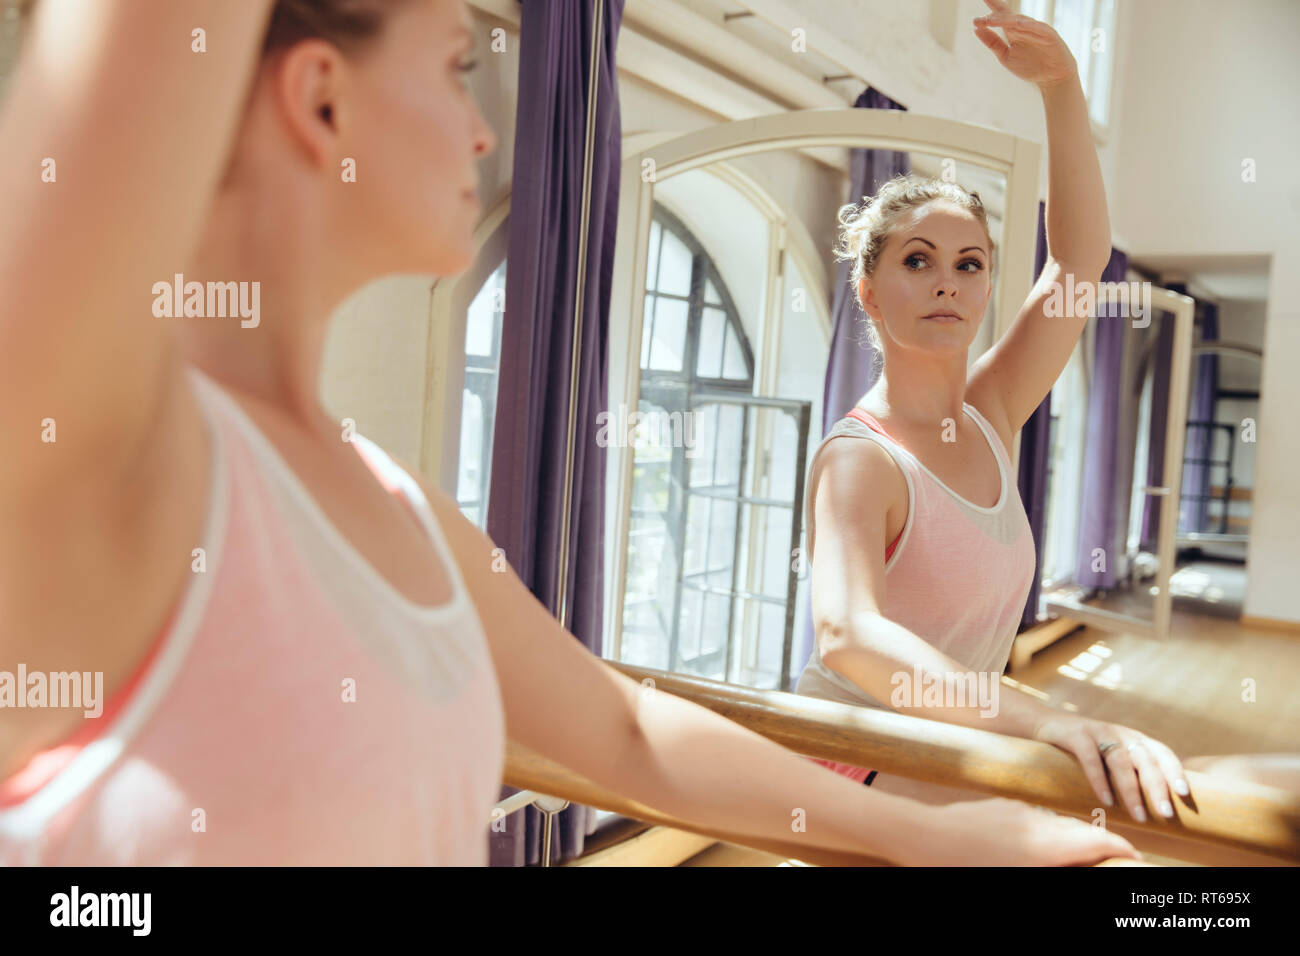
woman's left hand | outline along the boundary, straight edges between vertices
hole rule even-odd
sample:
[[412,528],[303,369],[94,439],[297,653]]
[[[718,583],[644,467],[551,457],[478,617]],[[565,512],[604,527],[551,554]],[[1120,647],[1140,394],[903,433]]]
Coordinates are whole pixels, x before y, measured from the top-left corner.
[[[1003,0],[984,0],[993,12],[974,20],[976,35],[1011,73],[1042,88],[1053,86],[1074,79],[1077,83],[1077,65],[1073,55],[1063,40],[1051,26],[1027,16],[1014,13]],[[1007,38],[1005,42],[993,31],[994,26],[1004,29]]]
[[1132,816],[1140,822],[1147,820],[1142,798],[1143,791],[1154,806],[1167,818],[1174,817],[1170,787],[1185,797],[1190,793],[1181,763],[1170,748],[1140,732],[1121,725],[1065,714],[1053,714],[1038,724],[1032,738],[1054,745],[1076,756],[1096,793],[1108,806],[1113,805],[1113,797],[1107,778],[1113,783]]

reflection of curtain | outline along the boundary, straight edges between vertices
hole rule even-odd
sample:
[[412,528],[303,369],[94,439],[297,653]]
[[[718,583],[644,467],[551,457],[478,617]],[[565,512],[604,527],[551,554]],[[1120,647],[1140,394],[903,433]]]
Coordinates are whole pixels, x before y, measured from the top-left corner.
[[[1035,571],[1022,615],[1020,630],[1036,625],[1044,559],[1045,535],[1045,512],[1048,495],[1048,469],[1051,446],[1051,395],[1050,391],[1021,429],[1018,471],[1018,488],[1032,532],[1036,559]],[[1035,284],[1045,265],[1048,253],[1045,219],[1045,205],[1041,200],[1038,205],[1036,256],[1031,282]]]
[[[858,302],[856,290],[850,287],[850,261],[837,262],[831,319],[832,329],[824,387],[822,438],[878,380],[877,353],[859,329],[865,316]],[[860,203],[864,197],[872,195],[893,176],[911,172],[910,154],[902,151],[854,148],[850,152],[850,178],[848,202]],[[812,622],[811,603],[809,598],[806,612],[801,618],[793,652],[792,667],[795,679],[811,655],[815,633]],[[907,110],[900,104],[869,86],[855,100],[854,108]]]
[[[579,232],[584,175],[589,53],[595,7],[589,2],[521,4],[519,75],[506,288],[487,530],[522,580],[554,615],[563,512],[573,319],[577,290]],[[592,172],[575,445],[567,586],[570,631],[592,652],[599,655],[601,642],[605,467],[605,449],[596,444],[596,416],[607,407],[606,377],[609,309],[621,156],[621,126],[614,57],[624,0],[600,0],[605,6]],[[541,814],[534,807],[509,815],[505,832],[490,833],[491,865],[521,865],[540,861]],[[573,805],[558,816],[551,860],[577,856],[596,825],[595,811]],[[501,797],[517,792],[506,786]]]
[[[1122,509],[1117,499],[1116,436],[1122,432],[1119,414],[1123,351],[1129,318],[1123,315],[1123,304],[1106,302],[1098,304],[1096,316],[1094,360],[1089,392],[1081,509],[1075,579],[1077,584],[1086,587],[1109,588],[1115,586],[1116,560],[1125,549],[1121,529],[1126,529],[1127,502]],[[1123,282],[1127,272],[1127,254],[1113,249],[1111,258],[1101,277],[1101,282]],[[1121,314],[1114,316],[1107,315],[1113,303]],[[1101,549],[1104,563],[1094,556],[1094,549]],[[1094,563],[1103,565],[1094,571]]]
[[[1191,531],[1207,531],[1208,504],[1214,468],[1201,462],[1214,456],[1214,430],[1209,427],[1188,428],[1186,443],[1187,448],[1183,492],[1189,496],[1180,506],[1180,528]],[[1199,355],[1192,366],[1196,373],[1187,420],[1209,424],[1213,422],[1219,384],[1219,355]],[[1209,301],[1196,300],[1195,309],[1201,330],[1200,342],[1218,341],[1218,307]],[[1217,471],[1226,479],[1225,469],[1219,465]]]
[[[1147,458],[1146,485],[1156,487],[1162,485],[1167,437],[1167,418],[1172,360],[1174,321],[1172,313],[1161,311],[1154,318],[1160,323],[1159,336],[1154,351],[1154,363],[1151,393],[1151,414]],[[1158,534],[1162,496],[1146,495],[1142,511],[1142,520],[1139,538],[1139,548],[1154,553],[1158,546]]]

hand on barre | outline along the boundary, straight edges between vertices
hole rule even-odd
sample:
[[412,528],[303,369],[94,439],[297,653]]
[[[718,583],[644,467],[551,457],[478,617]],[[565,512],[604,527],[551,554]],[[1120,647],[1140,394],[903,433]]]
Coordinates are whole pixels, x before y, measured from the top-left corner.
[[1183,796],[1188,796],[1190,791],[1181,762],[1168,746],[1134,729],[1076,715],[1053,712],[1043,718],[1033,731],[1031,738],[1052,744],[1076,757],[1094,790],[1106,806],[1114,806],[1113,783],[1130,814],[1140,822],[1146,822],[1143,794],[1164,817],[1173,819],[1174,813],[1170,788]]

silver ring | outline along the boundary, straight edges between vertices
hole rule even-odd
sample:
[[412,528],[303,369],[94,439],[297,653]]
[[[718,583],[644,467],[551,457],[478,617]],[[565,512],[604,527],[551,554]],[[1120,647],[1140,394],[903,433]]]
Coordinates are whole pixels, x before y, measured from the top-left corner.
[[1099,745],[1099,753],[1104,757],[1110,749],[1112,749],[1118,746],[1118,742],[1113,741],[1109,741]]

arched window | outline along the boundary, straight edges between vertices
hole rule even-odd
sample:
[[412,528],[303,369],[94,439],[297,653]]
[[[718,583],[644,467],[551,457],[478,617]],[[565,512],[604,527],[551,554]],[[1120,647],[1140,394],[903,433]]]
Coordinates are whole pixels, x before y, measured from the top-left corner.
[[717,402],[718,393],[733,393],[742,400],[754,391],[754,354],[732,298],[713,260],[684,224],[663,206],[656,204],[651,232],[641,353],[640,420],[636,444],[623,618],[622,659],[642,665],[710,676],[725,675],[741,571],[737,550],[742,528],[742,469],[750,433],[750,418],[742,405]]

